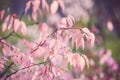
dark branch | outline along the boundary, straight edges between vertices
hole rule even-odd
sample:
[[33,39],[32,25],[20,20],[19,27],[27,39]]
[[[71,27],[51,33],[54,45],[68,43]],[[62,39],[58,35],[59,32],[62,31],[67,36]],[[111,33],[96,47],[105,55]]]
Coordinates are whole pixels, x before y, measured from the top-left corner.
[[13,32],[14,31],[10,32],[7,36],[0,38],[0,40],[9,38],[13,33]]
[[19,18],[20,21],[22,18],[25,13],[25,12],[24,10]]
[[14,63],[12,62],[11,62],[4,71],[4,72],[0,74],[0,78],[7,72]]
[[49,60],[45,62],[42,62],[28,66],[17,70],[6,76],[4,80],[6,80],[11,76],[22,70],[24,70],[34,66],[42,64],[47,64],[45,63],[49,62]]

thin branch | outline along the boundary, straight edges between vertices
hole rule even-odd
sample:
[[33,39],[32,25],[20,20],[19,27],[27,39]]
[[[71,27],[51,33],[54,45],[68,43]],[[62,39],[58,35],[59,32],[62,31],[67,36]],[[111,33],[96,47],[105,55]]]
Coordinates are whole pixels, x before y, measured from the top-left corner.
[[25,13],[25,12],[24,10],[19,18],[20,21],[22,18]]
[[70,30],[75,29],[79,30],[83,33],[86,33],[80,28],[73,27],[71,28],[60,28],[56,30]]
[[0,74],[0,78],[7,72],[14,63],[12,62],[8,65],[10,66],[6,66],[8,67],[4,70],[4,72]]
[[17,70],[6,76],[4,80],[6,80],[11,76],[22,70],[24,70],[31,67],[42,64],[47,64],[45,63],[49,62],[49,60],[45,62],[42,62],[28,66]]
[[13,31],[8,34],[8,35],[1,38],[0,39],[0,40],[9,38],[13,33]]
[[14,33],[16,36],[17,37],[21,39],[24,38],[17,33],[15,31]]

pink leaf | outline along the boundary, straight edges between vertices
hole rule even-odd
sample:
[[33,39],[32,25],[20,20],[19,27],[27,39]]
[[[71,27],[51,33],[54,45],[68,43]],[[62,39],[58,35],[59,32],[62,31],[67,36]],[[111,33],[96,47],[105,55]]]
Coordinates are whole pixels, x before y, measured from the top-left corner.
[[11,20],[9,24],[7,24],[8,28],[8,30],[12,29],[12,22]]
[[82,37],[81,42],[82,50],[84,50],[85,44],[85,42],[83,38]]
[[8,51],[4,48],[2,48],[2,51],[5,56],[6,56],[7,52]]
[[34,21],[37,21],[37,12],[39,9],[40,4],[40,0],[36,0],[32,1],[33,8],[32,6],[33,10],[32,13],[32,17]]
[[54,0],[51,5],[50,8],[52,14],[55,14],[57,12],[58,6],[58,2]]
[[26,25],[22,20],[20,24],[21,26],[21,32],[24,36],[26,33]]
[[89,68],[89,61],[86,55],[82,54],[81,56],[83,57],[85,61],[88,68]]
[[80,68],[82,72],[85,66],[85,60],[81,55],[80,58]]
[[75,53],[71,55],[70,59],[70,63],[73,67],[78,68],[80,68],[81,72],[85,66],[85,59],[77,53]]
[[48,13],[49,11],[49,6],[46,1],[47,0],[42,0],[42,8],[47,10]]
[[76,43],[76,40],[80,37],[77,37],[81,34],[79,30],[72,30],[70,33],[70,37],[72,37],[72,47],[74,47],[74,43]]
[[29,22],[31,19],[30,15],[27,16]]
[[74,30],[70,32],[69,37],[70,39],[72,36],[72,46],[73,48],[75,43],[76,49],[78,49],[80,45],[81,47],[82,45],[82,49],[84,49],[84,43],[85,45],[82,33],[81,34],[80,30]]
[[69,17],[68,15],[66,19],[69,27],[72,27],[75,21],[73,17],[69,15]]
[[31,1],[29,1],[26,3],[25,12],[26,14],[31,5]]
[[69,18],[71,17],[68,17],[66,18],[68,26],[71,27],[73,26],[73,21]]
[[49,44],[49,48],[53,48],[55,46],[56,40],[54,39],[52,39]]
[[20,21],[17,19],[15,19],[14,22],[14,28],[15,32],[19,29]]
[[4,32],[7,28],[7,23],[5,21],[2,25],[2,32]]
[[48,29],[48,25],[45,23],[40,23],[39,26],[40,33],[41,32],[45,34],[46,33],[47,35]]
[[12,29],[13,25],[14,27],[13,22],[14,20],[12,16],[10,16],[9,20],[7,22],[8,30]]
[[5,19],[5,22],[9,22],[9,21],[11,17],[9,14]]
[[61,24],[67,25],[67,23],[66,18],[62,18],[61,20]]
[[82,31],[86,33],[90,33],[89,29],[87,28],[83,28]]
[[37,21],[37,11],[33,11],[32,13],[32,17],[34,21]]
[[36,71],[33,75],[31,80],[36,80],[37,76],[38,76],[38,72]]
[[5,12],[5,10],[1,10],[3,11],[0,11],[0,20],[2,20],[4,16]]
[[54,54],[52,60],[51,58],[51,62],[55,65],[60,67],[61,65],[62,67],[63,57],[63,56],[58,54]]
[[90,42],[92,48],[94,46],[95,38],[94,34],[92,33],[90,33],[90,37],[91,41]]
[[90,41],[90,46],[93,47],[94,46],[95,38],[94,34],[90,32],[88,28],[83,28],[82,30],[84,34],[84,35],[86,38],[89,43]]
[[76,35],[78,36],[75,43],[76,43],[76,49],[78,49],[81,44],[83,43],[81,43],[82,37],[82,35],[80,34]]

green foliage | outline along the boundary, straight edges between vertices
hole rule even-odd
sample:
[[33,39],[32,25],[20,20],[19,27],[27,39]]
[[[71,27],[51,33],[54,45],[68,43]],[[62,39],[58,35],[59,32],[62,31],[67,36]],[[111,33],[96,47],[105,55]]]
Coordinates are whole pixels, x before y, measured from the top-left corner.
[[120,48],[119,50],[120,46],[120,39],[118,38],[114,39],[116,38],[110,38],[112,39],[108,39],[106,42],[107,49],[108,48],[112,50],[112,54],[114,58],[118,61],[118,62],[120,66]]

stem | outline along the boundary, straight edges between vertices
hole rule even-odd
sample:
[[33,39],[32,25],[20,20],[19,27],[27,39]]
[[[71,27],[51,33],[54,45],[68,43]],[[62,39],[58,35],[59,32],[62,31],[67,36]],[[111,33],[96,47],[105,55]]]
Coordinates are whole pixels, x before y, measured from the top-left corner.
[[0,74],[0,78],[7,72],[14,63],[12,61],[7,68],[6,68],[2,74]]
[[49,63],[49,60],[45,62],[42,62],[28,66],[17,70],[6,76],[4,80],[6,80],[11,76],[20,71],[34,66],[47,63],[48,61]]
[[25,12],[24,10],[19,18],[20,21],[22,18],[25,13]]
[[9,38],[13,33],[13,32],[14,31],[10,32],[7,36],[0,38],[0,40]]

